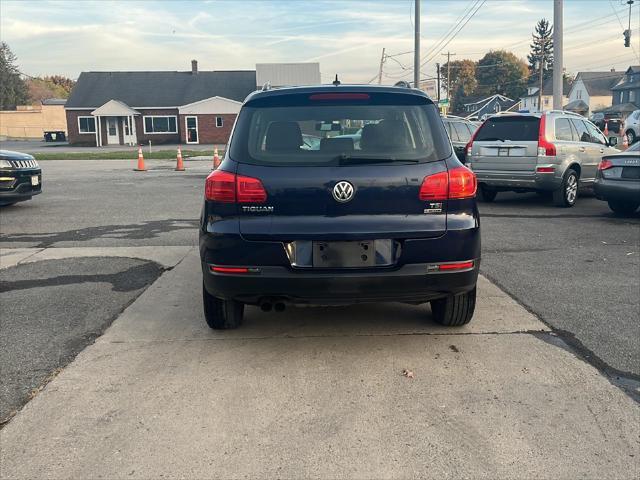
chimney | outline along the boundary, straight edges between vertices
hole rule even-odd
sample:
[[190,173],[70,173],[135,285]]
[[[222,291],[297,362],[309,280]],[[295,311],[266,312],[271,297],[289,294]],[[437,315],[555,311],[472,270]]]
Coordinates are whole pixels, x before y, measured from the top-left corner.
[[191,63],[191,73],[194,75],[198,73],[198,64],[197,60],[192,60]]
[[611,68],[610,72],[611,70],[611,72],[615,72],[615,68]]

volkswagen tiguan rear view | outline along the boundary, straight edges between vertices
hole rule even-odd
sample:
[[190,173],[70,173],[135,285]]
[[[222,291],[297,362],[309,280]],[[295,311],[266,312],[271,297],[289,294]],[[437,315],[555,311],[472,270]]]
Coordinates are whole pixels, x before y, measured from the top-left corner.
[[[211,328],[234,328],[240,325],[245,305],[258,305],[264,310],[283,310],[287,304],[339,305],[366,302],[431,303],[432,317],[442,325],[455,326],[468,323],[474,314],[480,254],[480,223],[475,197],[477,185],[475,175],[457,160],[435,105],[423,92],[407,88],[363,86],[317,86],[258,91],[247,97],[239,114],[222,164],[207,177],[200,235],[205,320]],[[302,137],[316,136],[321,140],[307,145]],[[353,134],[360,131],[359,141],[355,144]]]

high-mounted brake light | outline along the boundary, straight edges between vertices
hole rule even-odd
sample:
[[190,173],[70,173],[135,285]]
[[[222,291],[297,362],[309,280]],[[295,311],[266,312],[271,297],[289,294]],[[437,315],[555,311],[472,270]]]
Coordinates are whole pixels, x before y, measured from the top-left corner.
[[614,166],[612,161],[607,159],[602,159],[598,165],[598,170],[606,170],[613,167]]
[[206,178],[205,189],[205,195],[207,200],[227,203],[261,203],[265,202],[267,198],[267,194],[261,181],[255,178],[237,175],[221,170],[215,170]]
[[419,199],[425,201],[471,198],[475,196],[477,188],[477,181],[476,176],[472,171],[465,167],[460,167],[447,171],[441,172],[425,177],[422,183],[419,193]]
[[542,114],[539,125],[538,151],[538,156],[556,156],[556,149],[555,145],[547,140],[546,135],[546,115]]
[[370,95],[365,93],[319,93],[310,95],[309,100],[324,100],[326,101],[331,100],[366,100],[370,99]]

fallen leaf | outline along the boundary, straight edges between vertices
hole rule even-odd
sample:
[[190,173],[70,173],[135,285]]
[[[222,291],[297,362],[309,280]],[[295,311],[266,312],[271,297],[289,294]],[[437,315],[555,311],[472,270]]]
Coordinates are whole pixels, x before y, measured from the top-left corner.
[[402,374],[404,376],[408,378],[414,378],[414,372],[410,370],[406,369],[403,369]]

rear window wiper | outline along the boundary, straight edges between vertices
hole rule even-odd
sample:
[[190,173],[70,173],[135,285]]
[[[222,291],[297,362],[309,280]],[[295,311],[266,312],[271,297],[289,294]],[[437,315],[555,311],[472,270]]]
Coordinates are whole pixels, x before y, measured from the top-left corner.
[[403,159],[392,157],[359,156],[353,156],[345,154],[342,154],[337,157],[340,165],[357,164],[366,164],[381,163],[400,162],[415,163],[419,163],[419,159]]
[[504,143],[505,140],[503,139],[491,137],[487,138],[476,139],[476,141],[500,141]]

